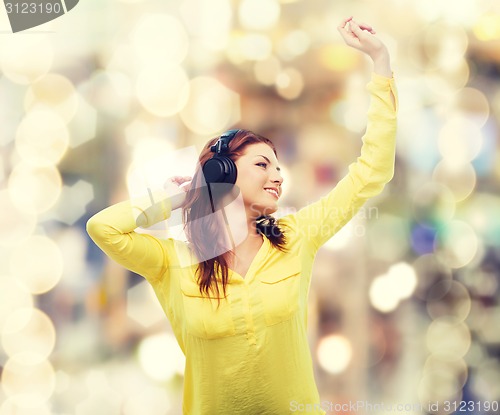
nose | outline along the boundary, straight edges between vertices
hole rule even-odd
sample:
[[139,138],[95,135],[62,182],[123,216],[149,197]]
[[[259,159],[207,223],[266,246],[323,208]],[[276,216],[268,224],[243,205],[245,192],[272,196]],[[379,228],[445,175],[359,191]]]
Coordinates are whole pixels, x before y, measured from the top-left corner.
[[272,175],[271,180],[274,183],[278,185],[281,185],[283,181],[283,178],[279,172],[278,171]]

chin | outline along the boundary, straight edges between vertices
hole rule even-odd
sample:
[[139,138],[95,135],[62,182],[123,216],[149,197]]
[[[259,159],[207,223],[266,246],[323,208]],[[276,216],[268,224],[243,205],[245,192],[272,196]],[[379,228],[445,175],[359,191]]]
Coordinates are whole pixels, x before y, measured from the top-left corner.
[[258,217],[259,216],[270,215],[274,213],[278,210],[278,206],[276,205],[268,205],[264,206],[258,205],[253,205],[250,210],[252,212],[252,216]]

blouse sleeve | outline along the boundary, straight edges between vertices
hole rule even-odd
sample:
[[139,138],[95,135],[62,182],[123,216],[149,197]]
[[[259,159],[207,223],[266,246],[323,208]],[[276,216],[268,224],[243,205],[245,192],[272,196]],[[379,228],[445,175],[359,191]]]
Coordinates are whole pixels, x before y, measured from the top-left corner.
[[111,206],[97,213],[88,220],[86,228],[88,233],[92,239],[107,256],[132,271],[143,276],[150,281],[156,280],[165,274],[168,264],[166,259],[165,244],[160,240],[148,234],[137,233],[135,229],[140,226],[146,228],[170,217],[171,209],[170,200],[164,192],[155,192],[151,199],[160,201],[154,204],[148,197],[121,202]]
[[285,217],[285,223],[290,225],[311,245],[311,249],[315,252],[354,216],[368,199],[381,193],[384,187],[393,177],[394,171],[398,100],[394,78],[389,78],[373,73],[367,88],[371,97],[366,131],[362,139],[363,144],[360,155],[354,163],[350,164],[347,175],[326,195],[319,200],[301,209],[296,213]]

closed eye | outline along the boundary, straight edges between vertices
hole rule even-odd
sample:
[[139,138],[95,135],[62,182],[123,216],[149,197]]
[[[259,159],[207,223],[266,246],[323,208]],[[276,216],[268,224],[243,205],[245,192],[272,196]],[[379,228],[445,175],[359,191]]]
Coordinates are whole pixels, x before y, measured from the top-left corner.
[[267,163],[265,163],[261,162],[263,163],[259,163],[255,164],[258,166],[262,166],[263,165],[265,169],[267,167]]

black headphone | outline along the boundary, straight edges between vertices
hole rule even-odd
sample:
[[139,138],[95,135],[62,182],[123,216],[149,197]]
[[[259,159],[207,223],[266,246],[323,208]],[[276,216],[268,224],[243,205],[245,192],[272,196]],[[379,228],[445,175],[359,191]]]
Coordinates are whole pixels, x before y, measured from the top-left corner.
[[237,169],[235,163],[227,156],[223,154],[229,151],[229,143],[240,130],[238,129],[232,129],[221,134],[216,144],[211,146],[210,150],[215,153],[212,158],[205,162],[203,166],[203,173],[206,183],[226,183],[233,184],[236,182],[237,174]]

